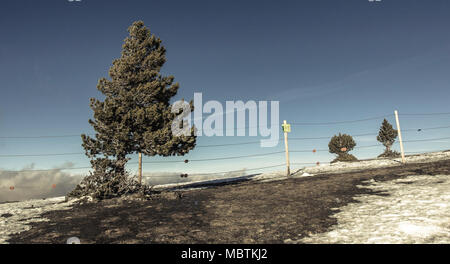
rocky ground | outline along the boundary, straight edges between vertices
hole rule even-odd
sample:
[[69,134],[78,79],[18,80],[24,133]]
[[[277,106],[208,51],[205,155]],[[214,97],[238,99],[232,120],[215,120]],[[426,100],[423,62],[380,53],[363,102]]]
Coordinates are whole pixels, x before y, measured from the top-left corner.
[[[284,180],[252,180],[236,182],[229,182],[203,189],[192,189],[166,195],[149,201],[139,201],[127,199],[116,199],[95,203],[74,204],[65,210],[47,211],[41,215],[46,221],[30,222],[31,228],[15,234],[10,234],[6,242],[13,243],[65,243],[69,237],[78,237],[82,243],[449,243],[448,210],[450,159],[435,161],[426,159],[415,163],[401,164],[395,161],[387,167],[352,169],[344,173],[334,170],[310,177],[295,177]],[[396,231],[397,235],[386,237]],[[9,216],[0,220],[13,219]]]

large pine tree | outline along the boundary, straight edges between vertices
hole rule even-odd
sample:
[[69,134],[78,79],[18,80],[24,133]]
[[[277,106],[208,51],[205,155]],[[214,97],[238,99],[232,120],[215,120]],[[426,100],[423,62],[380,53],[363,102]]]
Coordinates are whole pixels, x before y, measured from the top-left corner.
[[[91,97],[90,106],[94,112],[94,119],[89,121],[96,132],[95,138],[82,134],[82,145],[91,161],[94,171],[101,173],[114,172],[105,178],[121,177],[125,172],[125,165],[128,160],[127,155],[140,152],[148,156],[162,155],[160,156],[184,155],[194,148],[196,140],[195,136],[174,136],[171,131],[172,122],[176,116],[171,110],[170,100],[178,92],[179,84],[174,82],[174,76],[161,76],[160,71],[166,60],[166,51],[159,38],[152,34],[142,21],[133,23],[128,29],[129,35],[124,41],[120,58],[113,61],[113,64],[109,71],[110,80],[103,78],[99,80],[97,88],[105,97],[104,102]],[[103,179],[106,181],[114,179]]]

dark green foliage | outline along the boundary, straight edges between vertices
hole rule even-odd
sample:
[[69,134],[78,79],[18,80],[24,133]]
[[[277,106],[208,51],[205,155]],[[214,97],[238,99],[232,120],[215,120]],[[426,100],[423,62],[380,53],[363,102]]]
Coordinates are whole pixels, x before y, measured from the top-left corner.
[[401,156],[401,154],[399,152],[391,150],[385,150],[385,151],[377,157],[382,158],[397,158]]
[[348,153],[343,153],[339,155],[330,163],[340,162],[338,161],[343,162],[350,162],[359,160],[353,155]]
[[353,139],[350,135],[344,134],[339,133],[339,134],[332,137],[328,145],[330,154],[331,153],[336,154],[338,155],[335,160],[331,161],[333,162],[342,161],[355,161],[358,159],[349,153],[352,149],[353,150],[356,145],[355,141]]
[[398,157],[400,154],[397,152],[391,150],[391,148],[396,139],[398,135],[398,131],[394,129],[393,128],[391,124],[385,119],[384,119],[379,131],[379,133],[377,137],[377,140],[383,144],[386,148],[384,152],[378,157]]
[[129,35],[125,40],[122,49],[121,57],[113,61],[113,64],[109,71],[110,80],[103,78],[99,80],[97,88],[105,97],[104,102],[91,97],[90,106],[94,112],[94,119],[88,121],[96,131],[95,138],[82,134],[82,145],[91,161],[94,171],[85,182],[100,181],[89,185],[96,186],[109,186],[107,191],[100,191],[110,196],[108,192],[120,193],[120,183],[126,178],[125,165],[128,160],[127,155],[140,152],[148,156],[162,155],[160,156],[183,155],[195,147],[196,136],[182,136],[176,137],[172,135],[171,126],[176,114],[171,112],[170,99],[177,94],[179,86],[174,80],[173,76],[161,76],[160,71],[166,60],[166,50],[161,44],[161,40],[155,36],[139,21],[132,24],[128,29]]
[[99,158],[91,161],[94,170],[89,176],[85,177],[82,181],[72,192],[67,195],[70,197],[80,197],[88,195],[95,199],[107,199],[129,194],[140,194],[142,198],[151,195],[153,192],[149,186],[140,184],[137,180],[128,176],[127,172],[123,172],[124,161],[111,160],[103,158]]

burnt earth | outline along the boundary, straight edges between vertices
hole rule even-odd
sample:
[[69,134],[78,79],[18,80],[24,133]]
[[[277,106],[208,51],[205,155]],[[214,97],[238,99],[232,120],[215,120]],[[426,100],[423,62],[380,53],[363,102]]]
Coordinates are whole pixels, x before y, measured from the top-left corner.
[[49,222],[32,223],[32,229],[12,236],[8,243],[66,243],[67,238],[76,236],[84,243],[282,243],[287,239],[297,240],[310,234],[324,232],[330,229],[337,221],[331,216],[338,211],[332,209],[357,201],[352,198],[359,194],[388,195],[384,193],[378,193],[366,188],[358,188],[365,180],[386,181],[413,175],[425,175],[450,174],[450,160],[429,163],[400,165],[396,167],[375,169],[339,174],[322,175],[271,182],[243,182],[204,189],[186,191],[172,199],[163,198],[147,201],[131,201],[115,199],[94,203],[75,205],[71,210],[47,212],[43,215]]

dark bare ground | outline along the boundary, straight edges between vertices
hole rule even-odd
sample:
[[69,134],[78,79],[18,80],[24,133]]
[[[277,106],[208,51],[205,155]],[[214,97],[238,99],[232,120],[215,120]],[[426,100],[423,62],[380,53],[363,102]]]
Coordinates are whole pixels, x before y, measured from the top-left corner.
[[287,239],[297,240],[310,234],[324,232],[337,223],[333,216],[332,208],[340,207],[355,201],[353,197],[360,194],[387,195],[382,193],[377,193],[365,188],[357,188],[364,180],[386,181],[413,175],[425,175],[450,174],[450,160],[431,163],[402,165],[394,168],[385,168],[338,174],[323,175],[272,182],[246,182],[215,187],[207,189],[184,191],[181,199],[160,199],[148,201],[133,201],[111,200],[96,203],[77,205],[70,210],[49,212],[43,215],[51,221],[47,222],[33,223],[31,230],[11,236],[10,243],[65,243],[69,237],[78,236],[83,243],[282,243]]

